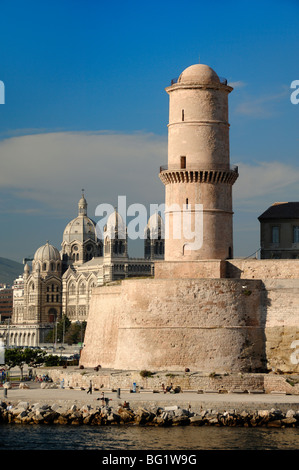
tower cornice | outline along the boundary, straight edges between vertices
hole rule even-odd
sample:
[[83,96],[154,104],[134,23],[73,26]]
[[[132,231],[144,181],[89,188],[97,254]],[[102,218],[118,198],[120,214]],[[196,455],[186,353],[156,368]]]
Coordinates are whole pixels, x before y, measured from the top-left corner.
[[178,183],[201,183],[220,184],[220,183],[233,185],[238,177],[238,167],[230,167],[230,169],[220,169],[222,168],[214,169],[190,168],[186,169],[172,168],[168,168],[168,166],[160,167],[159,177],[164,185]]

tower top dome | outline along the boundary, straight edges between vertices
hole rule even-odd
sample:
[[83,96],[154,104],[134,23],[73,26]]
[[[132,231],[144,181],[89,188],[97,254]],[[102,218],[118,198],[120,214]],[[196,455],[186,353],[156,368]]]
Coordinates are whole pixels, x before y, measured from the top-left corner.
[[34,261],[42,261],[40,262],[49,261],[59,261],[61,260],[59,251],[52,245],[47,241],[46,244],[37,249],[34,256]]
[[216,72],[209,66],[204,64],[199,63],[190,66],[185,69],[181,74],[178,79],[178,83],[189,83],[210,84],[219,84],[220,80]]

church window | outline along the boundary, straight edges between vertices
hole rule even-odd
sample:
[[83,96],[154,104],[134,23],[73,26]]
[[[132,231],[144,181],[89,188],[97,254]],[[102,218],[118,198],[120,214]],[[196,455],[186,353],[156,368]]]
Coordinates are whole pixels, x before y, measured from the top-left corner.
[[70,295],[75,295],[75,293],[76,289],[74,284],[71,284],[69,290]]
[[82,295],[86,294],[85,293],[85,289],[86,291],[85,286],[85,284],[83,283],[81,283],[79,289],[79,293]]
[[43,263],[43,271],[46,271],[46,263]]
[[185,169],[186,167],[186,156],[181,156],[181,169]]

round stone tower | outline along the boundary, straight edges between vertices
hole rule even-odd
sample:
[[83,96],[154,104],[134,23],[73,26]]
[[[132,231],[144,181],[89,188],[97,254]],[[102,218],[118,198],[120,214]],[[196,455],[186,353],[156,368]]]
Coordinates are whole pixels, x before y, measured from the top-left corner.
[[168,155],[168,165],[160,168],[159,176],[165,187],[165,261],[221,259],[233,258],[232,187],[238,176],[238,168],[230,166],[229,147],[228,95],[233,89],[208,66],[203,64],[195,64],[185,69],[177,80],[165,89],[169,96]]

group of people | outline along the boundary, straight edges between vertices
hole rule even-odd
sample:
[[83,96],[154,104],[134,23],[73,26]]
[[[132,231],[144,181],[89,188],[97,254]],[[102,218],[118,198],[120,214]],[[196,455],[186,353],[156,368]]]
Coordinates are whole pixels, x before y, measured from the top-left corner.
[[[110,399],[106,397],[105,396],[103,391],[100,398],[97,398],[97,400],[101,400],[102,404],[102,406],[108,406]],[[90,384],[89,387],[87,391],[87,394],[92,394],[92,392],[93,386],[92,388],[92,383],[90,380]]]

